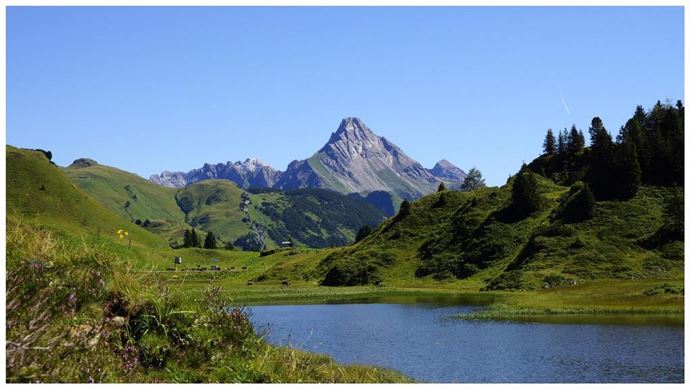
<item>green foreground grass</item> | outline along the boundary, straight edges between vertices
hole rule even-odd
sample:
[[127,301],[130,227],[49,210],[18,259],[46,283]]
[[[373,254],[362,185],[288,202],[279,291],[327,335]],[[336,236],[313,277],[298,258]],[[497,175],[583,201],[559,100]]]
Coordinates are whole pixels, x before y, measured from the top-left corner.
[[72,241],[57,236],[48,229],[37,227],[15,215],[7,215],[7,317],[6,382],[330,382],[410,382],[409,378],[390,370],[367,366],[338,364],[328,357],[270,345],[254,330],[244,308],[226,299],[217,285],[207,285],[204,291],[190,298],[183,298],[155,273],[138,271],[107,244],[84,240]]

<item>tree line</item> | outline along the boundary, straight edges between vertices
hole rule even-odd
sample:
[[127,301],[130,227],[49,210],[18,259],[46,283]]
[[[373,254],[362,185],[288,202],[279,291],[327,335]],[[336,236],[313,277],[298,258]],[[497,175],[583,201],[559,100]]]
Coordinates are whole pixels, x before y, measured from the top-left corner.
[[[181,247],[188,248],[192,247],[199,248],[210,249],[214,249],[218,248],[217,243],[218,238],[210,231],[207,234],[202,244],[201,238],[193,227],[192,230],[186,229],[184,234],[183,243]],[[228,241],[225,245],[225,249],[231,250],[235,247]]]
[[544,154],[528,166],[531,170],[552,179],[559,184],[571,185],[580,179],[588,184],[597,200],[623,200],[633,197],[641,185],[680,186],[684,185],[684,107],[680,99],[675,105],[656,103],[652,109],[647,111],[641,106],[637,107],[632,117],[622,126],[614,139],[612,135],[606,128],[601,118],[593,117],[589,129],[589,147],[585,147],[584,134],[574,126],[568,131],[562,129],[556,137],[551,129],[547,131],[542,147]]

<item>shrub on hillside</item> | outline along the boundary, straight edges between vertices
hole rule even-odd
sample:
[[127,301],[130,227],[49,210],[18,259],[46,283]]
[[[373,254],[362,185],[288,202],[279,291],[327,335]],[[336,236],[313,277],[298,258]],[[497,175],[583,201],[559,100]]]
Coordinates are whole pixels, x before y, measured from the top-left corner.
[[348,286],[374,284],[378,284],[381,282],[380,273],[380,268],[392,266],[396,261],[395,255],[389,252],[363,252],[351,256],[347,254],[332,254],[327,257],[319,264],[319,268],[325,273],[324,277],[321,282],[321,285],[328,286]]
[[505,272],[493,279],[488,282],[485,288],[487,290],[516,290],[525,288],[525,284],[522,278],[523,272],[516,270]]
[[594,212],[595,200],[592,192],[587,184],[582,182],[578,182],[570,188],[569,192],[565,197],[556,213],[556,217],[561,219],[564,223],[574,223],[590,219],[592,218]]
[[518,174],[514,179],[512,186],[511,210],[514,215],[518,217],[525,217],[541,209],[544,203],[544,200],[542,196],[538,191],[538,187],[536,178],[533,173],[527,171]]

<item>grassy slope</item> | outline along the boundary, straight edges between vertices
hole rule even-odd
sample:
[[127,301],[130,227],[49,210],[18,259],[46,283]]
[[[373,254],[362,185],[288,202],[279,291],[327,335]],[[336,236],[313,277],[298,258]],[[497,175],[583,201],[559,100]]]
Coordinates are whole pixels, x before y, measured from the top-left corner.
[[108,208],[129,220],[138,219],[142,221],[147,219],[157,222],[155,231],[164,231],[171,234],[179,234],[180,230],[188,227],[184,221],[184,214],[176,203],[175,198],[176,189],[166,188],[152,183],[136,175],[112,167],[101,165],[94,165],[86,167],[77,167],[71,166],[64,170],[72,182]]
[[[353,240],[357,229],[364,223],[374,223],[384,219],[379,211],[370,207],[363,201],[335,194],[310,191],[247,193],[228,180],[205,180],[181,189],[164,188],[149,182],[133,174],[111,167],[100,165],[85,166],[71,166],[64,170],[73,183],[111,210],[129,220],[152,221],[147,229],[173,241],[182,242],[184,230],[194,226],[198,230],[211,231],[223,242],[231,242],[251,232],[252,223],[256,222],[265,233],[264,238],[267,249],[277,248],[280,241],[292,238],[296,243],[311,246],[328,246],[332,244],[343,244]],[[343,207],[360,216],[361,222],[347,224]],[[263,210],[263,204],[270,204],[273,215],[269,216]],[[251,202],[245,206],[240,205],[245,199]],[[295,210],[288,216],[285,212],[291,209]]]
[[218,237],[226,241],[232,241],[250,232],[250,226],[257,224],[259,229],[263,231],[267,249],[277,248],[280,242],[292,239],[296,244],[312,247],[327,247],[331,245],[340,245],[353,241],[358,228],[365,224],[375,224],[384,219],[382,212],[360,199],[355,199],[335,192],[318,189],[307,189],[284,192],[271,191],[250,193],[225,180],[205,180],[179,190],[177,194],[178,202],[187,213],[187,221],[191,224],[212,232]]
[[[475,292],[492,283],[500,288],[523,290],[510,292],[498,291],[482,293],[497,297],[494,309],[497,315],[524,314],[539,312],[563,313],[630,312],[663,313],[682,312],[683,294],[675,293],[683,287],[683,242],[673,242],[655,249],[645,249],[639,243],[660,228],[663,201],[674,189],[644,186],[633,199],[623,202],[598,202],[595,207],[595,217],[588,221],[564,225],[550,217],[569,188],[555,185],[547,179],[539,178],[540,190],[546,199],[546,205],[541,211],[521,220],[504,220],[500,212],[510,199],[510,187],[489,188],[474,192],[445,192],[445,205],[439,206],[440,194],[430,195],[412,204],[411,214],[398,223],[392,217],[362,242],[339,249],[304,252],[289,256],[264,272],[261,282],[232,293],[237,298],[255,301],[265,299],[333,299],[412,292],[418,294],[418,287],[429,293],[455,294],[459,292]],[[324,259],[330,256],[352,262],[372,255],[372,253],[390,253],[396,258],[392,265],[378,266],[377,271],[384,287],[327,288],[317,286],[324,276]],[[462,250],[492,254],[480,259],[481,271],[461,280],[438,271],[418,278],[414,273],[424,264],[419,250],[428,240],[441,250],[435,254],[446,258],[463,257]],[[470,234],[459,240],[452,238],[458,218],[465,220],[475,218],[477,225]],[[558,276],[565,280],[575,280],[576,285],[564,284],[543,288],[545,277]],[[282,279],[290,279],[290,289],[278,290]],[[478,199],[475,206],[460,212],[461,208],[474,198]],[[221,281],[231,285],[238,285],[248,279]],[[492,251],[498,245],[505,250]]]
[[8,276],[6,373],[8,382],[185,382],[407,382],[408,378],[390,370],[358,365],[339,365],[328,357],[269,345],[253,330],[244,310],[238,307],[225,311],[233,303],[220,298],[208,282],[202,294],[182,300],[153,274],[130,271],[129,260],[100,242],[86,242],[74,237],[60,237],[16,214],[10,214],[7,221],[7,272]]
[[[226,293],[239,301],[323,299],[351,298],[360,296],[419,293],[443,294],[474,293],[501,274],[513,263],[529,240],[545,240],[546,246],[521,264],[521,278],[532,291],[518,292],[482,292],[523,308],[556,309],[594,307],[603,311],[606,307],[621,310],[626,307],[640,307],[650,312],[658,307],[677,311],[682,309],[682,295],[664,293],[647,296],[644,292],[665,284],[683,286],[682,261],[665,258],[682,248],[682,241],[657,250],[643,250],[634,241],[660,227],[661,199],[668,195],[666,188],[643,188],[635,198],[624,203],[597,202],[595,218],[587,222],[571,225],[575,232],[560,236],[532,236],[537,226],[548,222],[548,216],[557,205],[557,198],[568,189],[540,180],[542,190],[551,200],[543,211],[514,225],[508,231],[514,244],[504,257],[498,258],[479,273],[461,280],[452,277],[436,280],[433,275],[416,278],[414,274],[422,263],[418,251],[424,242],[435,236],[446,236],[457,208],[474,198],[479,198],[475,216],[485,221],[509,199],[509,190],[490,188],[470,193],[450,191],[445,193],[446,205],[438,206],[439,194],[433,194],[413,203],[411,215],[396,225],[389,219],[371,236],[360,243],[342,248],[318,250],[303,249],[279,251],[266,257],[235,251],[190,249],[170,250],[162,239],[129,223],[134,238],[131,249],[109,234],[102,233],[99,241],[130,262],[138,271],[161,270],[171,266],[173,255],[182,255],[184,262],[177,272],[158,273],[159,277],[170,283],[181,296],[193,297],[206,287],[209,280],[228,288]],[[126,222],[94,202],[80,191],[62,180],[50,181],[61,175],[60,169],[48,164],[42,154],[8,147],[8,209],[19,209],[26,214],[41,212],[40,218],[33,217],[38,223],[51,225],[54,230],[80,234],[86,232],[95,233],[97,225],[114,230]],[[318,287],[325,271],[318,265],[330,254],[350,256],[374,251],[392,252],[396,259],[394,265],[378,269],[385,288],[369,286],[346,288]],[[579,285],[540,289],[543,276],[570,270],[567,276],[579,279]],[[50,184],[46,188],[67,187],[70,195],[34,197],[44,191],[26,193],[15,188],[40,187],[42,181]],[[216,264],[227,270],[220,272],[197,272],[191,270]],[[87,219],[96,221],[83,226],[71,219],[72,215],[81,216],[88,209]],[[598,262],[582,261],[590,253],[598,253],[604,258]],[[77,202],[71,201],[78,194],[91,206],[84,208]],[[612,266],[608,258],[622,261],[623,266]],[[483,230],[490,236],[493,230],[488,222]],[[584,245],[575,249],[570,247],[577,239]],[[62,198],[69,200],[70,205],[55,203]],[[445,250],[453,252],[453,246],[446,243]],[[286,278],[290,285],[287,289],[281,284]],[[601,284],[610,286],[605,293],[601,289]],[[495,229],[504,235],[506,229]],[[42,201],[29,201],[31,196]],[[275,196],[269,192],[259,196]],[[245,285],[251,280],[255,281],[252,286]]]
[[204,230],[211,231],[220,239],[231,242],[250,231],[249,225],[241,220],[246,216],[240,208],[241,196],[244,191],[232,182],[225,180],[205,180],[178,190],[176,196],[178,203],[182,205],[187,215],[187,222],[193,225],[200,225]]
[[112,212],[71,183],[62,169],[50,164],[46,157],[40,152],[15,148],[11,146],[6,146],[7,174],[7,210],[18,212],[33,219],[40,220],[41,224],[56,230],[79,234],[85,233],[115,238],[117,229],[126,229],[135,245],[159,246],[162,241],[155,235],[134,225],[128,220]]
[[[210,311],[201,298],[216,278],[239,282],[256,277],[281,260],[277,254],[260,260],[258,254],[224,250],[180,249],[172,250],[163,238],[136,225],[97,202],[70,181],[63,170],[51,164],[42,153],[7,146],[7,267],[9,282],[13,287],[8,293],[9,339],[20,346],[8,348],[7,375],[10,382],[44,381],[50,382],[228,382],[405,382],[407,378],[393,371],[358,365],[338,365],[327,357],[271,346],[252,334],[240,344],[227,348],[223,343],[225,329],[205,326]],[[129,326],[113,329],[108,322],[114,296],[125,299]],[[123,354],[130,345],[139,356],[132,369],[123,368]],[[174,272],[158,273],[171,265],[175,255],[183,256],[183,264]],[[152,335],[141,337],[125,332],[148,325]],[[115,231],[125,228],[132,239],[131,247],[117,237]],[[199,272],[194,269],[219,264],[224,272]],[[198,293],[187,293],[185,281],[193,284],[198,280]],[[179,333],[186,333],[190,342],[202,342],[198,344],[179,343]],[[69,294],[76,294],[76,306],[70,306]],[[184,317],[198,318],[202,322],[190,321]]]

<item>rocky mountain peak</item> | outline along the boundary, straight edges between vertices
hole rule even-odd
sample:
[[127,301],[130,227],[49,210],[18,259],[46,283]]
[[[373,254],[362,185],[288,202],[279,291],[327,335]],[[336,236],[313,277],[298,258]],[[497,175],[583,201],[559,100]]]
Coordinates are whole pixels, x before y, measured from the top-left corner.
[[439,161],[434,165],[433,169],[444,169],[455,168],[457,167],[450,162],[444,159],[443,159]]
[[242,162],[222,164],[206,164],[200,169],[195,169],[186,173],[180,172],[165,172],[157,176],[152,176],[151,181],[166,186],[179,187],[206,179],[226,179],[234,182],[241,187],[269,187],[286,190],[302,188],[325,188],[344,193],[360,193],[387,192],[402,198],[414,199],[436,191],[441,180],[451,187],[458,187],[464,179],[465,173],[447,160],[441,160],[431,169],[427,169],[386,138],[378,136],[358,117],[348,117],[341,120],[335,132],[332,132],[329,140],[321,149],[307,159],[292,161],[284,173],[273,169],[256,158],[248,158]]
[[460,184],[465,180],[466,174],[464,171],[445,159],[443,159],[435,164],[433,168],[429,170],[431,174],[443,180],[448,180],[453,181]]
[[269,167],[266,164],[256,157],[250,157],[252,158],[247,158],[244,162],[240,163],[239,161],[235,163],[235,165],[243,167],[245,170],[254,172],[257,168],[265,167]]
[[343,119],[342,120],[338,128],[331,136],[328,143],[334,143],[340,140],[359,141],[372,140],[378,138],[366,125],[361,119],[354,117],[348,117]]

